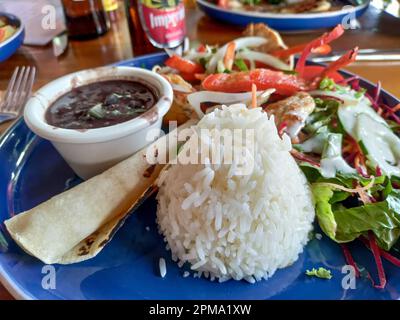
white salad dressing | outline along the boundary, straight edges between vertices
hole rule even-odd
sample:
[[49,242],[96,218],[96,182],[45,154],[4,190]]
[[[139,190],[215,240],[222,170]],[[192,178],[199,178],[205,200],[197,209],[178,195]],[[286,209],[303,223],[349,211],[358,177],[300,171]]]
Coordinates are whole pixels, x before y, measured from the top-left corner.
[[400,176],[400,168],[399,164],[400,154],[400,140],[391,130],[386,124],[383,124],[365,113],[360,113],[357,117],[356,138],[361,141],[367,153],[367,157],[373,166],[379,166],[382,172],[387,175],[392,176],[390,175]]
[[343,159],[341,150],[342,148],[342,134],[329,133],[327,137],[326,143],[322,154],[321,163],[321,173],[324,177],[329,178],[335,177],[336,172],[347,173],[356,173],[356,170],[348,165],[346,161]]
[[365,149],[366,155],[372,166],[378,166],[384,174],[391,176],[392,175],[400,176],[400,167],[399,163],[400,157],[400,139],[389,127],[385,120],[373,109],[370,101],[364,96],[356,99],[354,90],[348,90],[344,92],[338,92],[318,90],[311,93],[313,95],[330,96],[341,100],[338,110],[338,117],[341,124],[345,131],[361,145]]
[[313,153],[322,154],[329,132],[327,126],[323,126],[317,130],[317,133],[312,137],[305,141],[301,144],[301,151],[308,153]]

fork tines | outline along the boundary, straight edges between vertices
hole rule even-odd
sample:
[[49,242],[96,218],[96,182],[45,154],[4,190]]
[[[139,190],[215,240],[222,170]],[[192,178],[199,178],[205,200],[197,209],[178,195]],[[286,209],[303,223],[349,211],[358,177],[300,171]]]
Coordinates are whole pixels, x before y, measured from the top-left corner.
[[7,112],[12,113],[19,114],[22,109],[27,101],[30,95],[35,77],[36,69],[35,67],[27,66],[23,66],[21,67],[17,67],[14,71],[5,93],[4,98],[0,106],[0,112]]

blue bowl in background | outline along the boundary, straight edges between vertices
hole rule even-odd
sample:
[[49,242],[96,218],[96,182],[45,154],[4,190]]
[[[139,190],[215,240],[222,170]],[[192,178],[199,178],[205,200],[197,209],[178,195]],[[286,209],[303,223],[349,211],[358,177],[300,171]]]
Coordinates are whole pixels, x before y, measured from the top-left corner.
[[347,20],[360,17],[368,9],[369,1],[359,5],[353,6],[350,5],[340,10],[322,12],[289,14],[283,13],[261,12],[239,10],[225,9],[218,6],[206,0],[197,0],[198,7],[210,17],[214,19],[241,26],[245,26],[251,23],[265,23],[270,27],[279,31],[303,31],[327,28],[331,28],[343,22],[348,22]]
[[0,62],[2,62],[9,58],[22,44],[24,40],[25,32],[24,27],[20,19],[14,15],[0,12],[0,19],[5,19],[6,23],[11,25],[17,28],[17,31],[8,39],[3,42],[0,42]]

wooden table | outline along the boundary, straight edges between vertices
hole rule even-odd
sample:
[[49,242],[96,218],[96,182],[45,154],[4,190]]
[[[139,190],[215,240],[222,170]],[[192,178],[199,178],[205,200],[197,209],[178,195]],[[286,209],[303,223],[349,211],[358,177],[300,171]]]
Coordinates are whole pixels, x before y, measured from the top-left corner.
[[[124,13],[119,11],[120,19],[112,25],[111,31],[97,39],[86,41],[71,41],[67,52],[58,58],[54,56],[51,46],[41,47],[33,47],[23,46],[8,60],[0,64],[0,91],[7,87],[8,80],[16,66],[33,65],[37,67],[38,71],[34,89],[37,89],[52,80],[69,73],[83,69],[101,66],[132,57],[132,53],[127,25]],[[362,19],[363,30],[352,30],[335,43],[335,49],[350,49],[357,44],[362,48],[400,48],[400,28],[392,28],[385,18],[377,17],[376,12],[372,11]],[[242,29],[237,27],[225,25],[207,18],[199,10],[191,9],[187,13],[187,25],[190,38],[206,43],[223,43],[240,35]],[[384,88],[396,95],[400,96],[399,78],[400,74],[400,61],[395,62],[373,62],[355,63],[348,69],[374,82],[381,81]],[[322,33],[322,30],[309,34],[283,34],[284,40],[290,45],[306,42]],[[0,299],[12,299],[11,295],[0,285]],[[10,123],[0,125],[0,133],[10,126]]]

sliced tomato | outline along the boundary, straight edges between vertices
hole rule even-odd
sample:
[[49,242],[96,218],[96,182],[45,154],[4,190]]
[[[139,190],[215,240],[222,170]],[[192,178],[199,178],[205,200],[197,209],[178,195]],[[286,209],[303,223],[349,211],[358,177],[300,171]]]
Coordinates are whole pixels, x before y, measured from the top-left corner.
[[[304,70],[303,79],[310,82],[323,73],[326,68],[326,67],[314,65],[307,65],[309,66],[305,66]],[[325,75],[333,79],[336,83],[340,82],[344,80],[344,78],[340,73],[336,71],[332,71]]]
[[[255,68],[262,68],[275,70],[273,68],[262,62],[258,61],[254,61],[254,64]],[[251,68],[251,64],[249,60],[245,59],[243,60],[249,70]],[[235,65],[233,65],[232,70],[237,71],[242,71]]]
[[304,70],[306,63],[307,58],[313,50],[324,45],[329,43],[340,37],[344,32],[344,30],[342,26],[341,25],[337,25],[333,30],[329,32],[324,34],[320,37],[310,42],[304,49],[298,61],[297,60],[296,68],[295,68],[298,73],[299,77],[303,77]]
[[178,74],[186,81],[191,82],[195,82],[200,80],[197,78],[195,73],[191,73],[181,72]]
[[177,70],[184,73],[200,73],[204,72],[204,71],[203,67],[199,64],[189,60],[176,55],[173,55],[165,61],[165,65],[169,67]]
[[249,71],[239,72],[228,74],[224,73],[218,74],[213,74],[208,76],[203,80],[202,85],[205,90],[234,93],[251,91],[253,83],[256,85],[258,90],[264,90],[272,88],[276,89],[276,93],[287,96],[296,93],[297,91],[304,90],[304,82],[293,75],[284,74],[284,73],[267,69],[256,69]]
[[200,44],[198,48],[197,47],[197,51],[201,53],[206,52],[207,49],[205,45],[204,44]]

